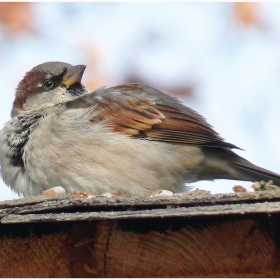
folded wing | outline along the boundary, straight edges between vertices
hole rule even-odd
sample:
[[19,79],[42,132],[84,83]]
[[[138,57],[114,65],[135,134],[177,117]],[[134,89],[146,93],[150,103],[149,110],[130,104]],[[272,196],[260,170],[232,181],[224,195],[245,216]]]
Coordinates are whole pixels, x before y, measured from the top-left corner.
[[103,125],[107,126],[115,132],[125,134],[131,137],[135,137],[152,141],[159,141],[171,143],[216,147],[239,148],[234,145],[226,142],[206,123],[203,118],[193,111],[188,112],[187,108],[181,104],[177,103],[172,105],[173,98],[161,92],[163,97],[158,99],[153,96],[149,97],[149,91],[153,92],[154,88],[140,84],[127,84],[106,89],[101,89],[89,94],[83,95],[76,99],[66,103],[67,107],[75,108],[88,107],[93,107],[94,109],[92,114],[91,123],[96,124],[102,122]]

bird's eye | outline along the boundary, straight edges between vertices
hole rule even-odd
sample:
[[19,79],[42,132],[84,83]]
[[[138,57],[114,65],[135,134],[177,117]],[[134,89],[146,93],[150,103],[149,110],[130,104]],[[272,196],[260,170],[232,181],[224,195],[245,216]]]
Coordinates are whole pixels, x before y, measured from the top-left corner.
[[54,83],[52,80],[46,80],[43,82],[43,86],[47,89],[49,89],[53,87]]

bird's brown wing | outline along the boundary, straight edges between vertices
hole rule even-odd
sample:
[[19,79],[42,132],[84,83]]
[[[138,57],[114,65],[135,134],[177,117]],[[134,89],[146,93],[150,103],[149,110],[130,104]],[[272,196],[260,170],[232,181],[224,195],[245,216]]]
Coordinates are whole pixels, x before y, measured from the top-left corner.
[[67,107],[76,108],[94,106],[94,112],[91,119],[91,124],[96,124],[101,122],[106,126],[110,127],[113,131],[131,136],[154,141],[159,141],[171,143],[219,147],[238,148],[232,144],[225,142],[212,128],[208,126],[199,119],[189,115],[175,107],[154,101],[149,100],[139,94],[145,89],[143,85],[133,84],[127,84],[95,92],[82,96],[77,99],[67,102]]

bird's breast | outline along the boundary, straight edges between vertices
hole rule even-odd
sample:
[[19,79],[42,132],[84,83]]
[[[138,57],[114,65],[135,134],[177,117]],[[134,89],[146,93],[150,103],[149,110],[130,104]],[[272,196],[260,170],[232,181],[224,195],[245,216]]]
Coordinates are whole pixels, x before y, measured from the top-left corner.
[[27,189],[32,188],[32,183],[30,177],[26,171],[24,159],[24,153],[25,147],[29,140],[30,136],[39,124],[42,115],[37,113],[35,114],[19,115],[11,119],[4,127],[0,132],[0,155],[1,175],[6,184],[10,185],[16,192],[20,193],[24,193]]
[[[13,176],[20,178],[19,168],[29,179],[25,179],[25,185],[29,184],[32,188],[29,194],[35,194],[44,189],[56,186],[63,186],[68,192],[76,189],[85,190],[90,190],[95,193],[100,193],[115,190],[137,195],[143,195],[159,189],[167,189],[173,191],[184,191],[184,182],[191,182],[196,180],[196,175],[201,167],[204,157],[199,147],[186,145],[176,145],[167,143],[137,139],[129,136],[110,131],[107,126],[100,124],[93,124],[88,120],[92,117],[83,109],[59,111],[53,110],[36,122],[29,119],[25,121],[25,125],[20,124],[20,128],[12,123],[1,132],[0,141],[4,144],[0,151],[2,175],[10,185],[19,183],[19,179],[10,179],[11,175],[6,176],[14,162],[18,172],[13,172]],[[10,149],[15,149],[13,156],[8,154]]]

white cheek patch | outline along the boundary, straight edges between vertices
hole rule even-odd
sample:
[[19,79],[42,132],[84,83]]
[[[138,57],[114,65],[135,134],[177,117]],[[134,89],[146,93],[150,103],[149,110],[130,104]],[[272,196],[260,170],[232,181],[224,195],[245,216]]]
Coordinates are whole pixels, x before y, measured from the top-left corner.
[[48,107],[51,107],[66,100],[65,95],[65,93],[66,89],[62,88],[57,88],[55,89],[50,91],[46,91],[40,92],[29,97],[24,105],[24,110],[42,110]]

